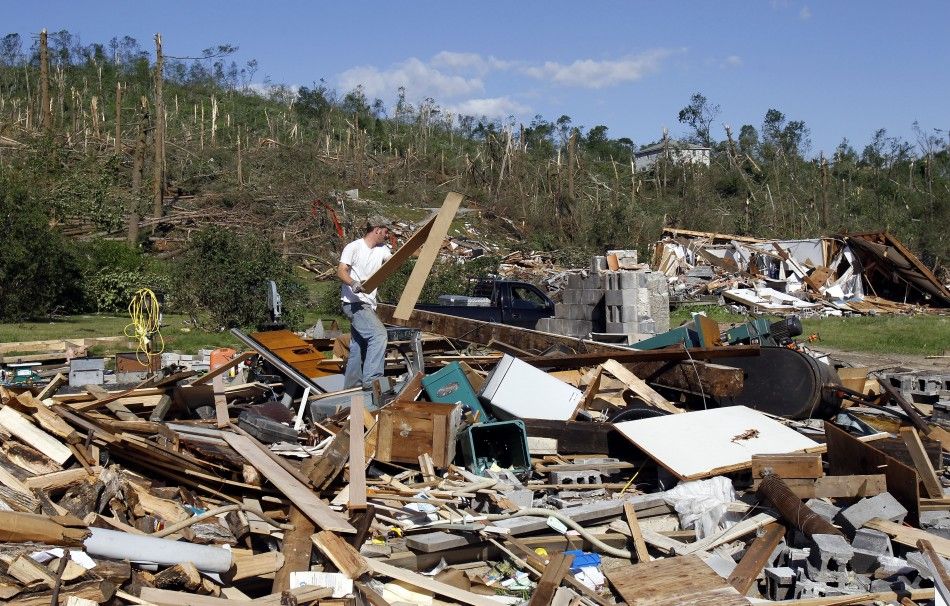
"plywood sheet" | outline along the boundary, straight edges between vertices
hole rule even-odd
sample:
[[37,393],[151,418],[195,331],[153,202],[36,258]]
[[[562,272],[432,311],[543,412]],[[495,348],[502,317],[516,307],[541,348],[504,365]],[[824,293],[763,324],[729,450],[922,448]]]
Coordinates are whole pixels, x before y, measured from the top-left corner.
[[806,437],[757,411],[741,406],[726,407],[617,423],[614,428],[678,478],[688,480],[707,477],[751,467],[752,454],[776,454],[794,452],[817,446],[816,442]]
[[606,571],[606,577],[629,606],[721,606],[747,605],[751,603],[731,586],[697,556],[690,555],[652,561]]

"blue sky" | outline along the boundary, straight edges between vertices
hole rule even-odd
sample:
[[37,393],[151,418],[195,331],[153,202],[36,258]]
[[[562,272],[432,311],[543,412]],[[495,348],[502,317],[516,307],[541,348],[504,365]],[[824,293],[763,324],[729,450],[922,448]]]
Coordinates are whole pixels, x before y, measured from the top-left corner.
[[552,121],[564,113],[584,127],[607,124],[610,137],[628,137],[641,144],[658,138],[665,126],[675,135],[686,132],[675,117],[697,90],[723,109],[712,134],[723,138],[722,123],[759,125],[768,108],[780,109],[791,120],[804,120],[811,130],[811,153],[830,152],[845,136],[860,150],[878,127],[913,141],[912,123],[917,120],[926,130],[950,128],[950,53],[947,48],[950,1],[911,2],[786,0],[694,2],[493,2],[254,2],[238,0],[227,2],[101,2],[91,1],[5,2],[2,33],[71,30],[88,43],[131,34],[147,49],[155,32],[162,32],[166,54],[191,57],[210,45],[227,42],[241,47],[236,60],[258,59],[258,80],[306,86],[322,78],[344,92],[359,82],[391,110],[399,84],[405,86],[411,100],[431,96],[448,110],[503,116],[511,114],[526,124],[537,113]]

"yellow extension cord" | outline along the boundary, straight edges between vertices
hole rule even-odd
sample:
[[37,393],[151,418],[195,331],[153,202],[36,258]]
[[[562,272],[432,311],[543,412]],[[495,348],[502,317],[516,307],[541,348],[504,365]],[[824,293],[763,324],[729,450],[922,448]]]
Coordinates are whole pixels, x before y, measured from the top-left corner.
[[[128,308],[131,319],[131,323],[126,326],[124,332],[126,336],[137,341],[136,357],[139,362],[147,367],[150,367],[151,356],[160,355],[164,350],[164,340],[160,332],[160,307],[156,295],[149,288],[142,288],[135,292]],[[158,349],[154,351],[150,349],[150,338],[152,334],[157,335]],[[144,362],[141,355],[145,355]]]

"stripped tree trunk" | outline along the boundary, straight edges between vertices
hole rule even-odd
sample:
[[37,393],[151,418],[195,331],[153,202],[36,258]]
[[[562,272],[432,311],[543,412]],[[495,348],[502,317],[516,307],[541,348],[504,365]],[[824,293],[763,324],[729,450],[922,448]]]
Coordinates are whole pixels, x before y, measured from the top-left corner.
[[52,121],[51,104],[49,86],[49,61],[47,37],[47,32],[44,28],[40,33],[40,126],[48,132],[52,130]]
[[120,82],[116,82],[115,112],[115,150],[116,154],[120,154],[122,150],[121,120],[122,98],[122,86]]
[[127,230],[127,242],[132,246],[136,246],[138,239],[142,183],[144,174],[145,156],[147,144],[146,126],[149,119],[147,98],[142,95],[140,115],[138,123],[138,130],[133,159],[132,188],[129,204]]
[[[161,218],[163,211],[164,170],[164,141],[165,131],[163,91],[163,70],[164,60],[162,50],[162,40],[160,34],[155,34],[156,52],[156,62],[154,76],[155,114],[153,180],[153,216],[156,220]],[[157,225],[157,220],[152,226],[153,233]]]

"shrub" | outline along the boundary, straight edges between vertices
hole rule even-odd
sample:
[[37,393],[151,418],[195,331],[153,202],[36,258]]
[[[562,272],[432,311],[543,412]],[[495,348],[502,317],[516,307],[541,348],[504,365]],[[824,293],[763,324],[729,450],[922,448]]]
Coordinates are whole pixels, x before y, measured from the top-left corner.
[[0,277],[0,320],[17,320],[46,317],[57,311],[71,311],[80,305],[82,297],[77,287],[81,282],[78,265],[62,236],[49,227],[49,221],[43,210],[29,198],[26,192],[8,177],[0,176]]
[[196,321],[214,329],[254,326],[267,320],[267,282],[274,279],[283,302],[284,320],[290,327],[299,327],[303,320],[303,307],[306,300],[306,290],[294,274],[291,265],[285,261],[263,237],[237,235],[215,228],[195,232],[188,250],[177,263],[173,272],[173,293],[180,307]]

